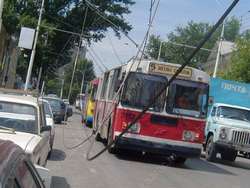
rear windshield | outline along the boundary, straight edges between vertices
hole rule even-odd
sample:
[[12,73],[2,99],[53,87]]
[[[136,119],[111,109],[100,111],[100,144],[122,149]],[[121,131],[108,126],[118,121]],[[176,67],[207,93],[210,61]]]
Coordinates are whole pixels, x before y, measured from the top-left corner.
[[38,131],[37,109],[33,106],[24,104],[20,104],[8,102],[0,102],[0,126],[1,126],[13,129],[17,131],[32,133],[36,134]]

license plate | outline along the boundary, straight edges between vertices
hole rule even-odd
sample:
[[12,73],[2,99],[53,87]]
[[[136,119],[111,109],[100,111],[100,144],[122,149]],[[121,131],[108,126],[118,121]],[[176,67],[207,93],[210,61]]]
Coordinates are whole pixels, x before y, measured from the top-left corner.
[[239,151],[248,152],[250,152],[250,148],[240,147],[236,147],[235,149]]

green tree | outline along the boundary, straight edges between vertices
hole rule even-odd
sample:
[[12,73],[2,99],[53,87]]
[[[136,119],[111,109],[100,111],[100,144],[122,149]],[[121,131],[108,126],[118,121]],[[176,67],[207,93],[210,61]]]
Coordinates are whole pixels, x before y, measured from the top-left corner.
[[[250,83],[250,40],[249,38],[241,37],[236,40],[236,44],[234,49],[231,55],[231,62],[225,69],[218,71],[218,77],[221,78],[230,80],[235,81],[237,81],[245,83]],[[245,35],[248,36],[250,35]]]
[[[57,28],[62,30],[74,32],[79,34],[81,32],[84,18],[87,11],[87,15],[84,30],[84,40],[89,42],[98,41],[105,37],[105,32],[111,27],[116,33],[119,38],[120,34],[114,26],[100,17],[95,11],[88,7],[86,1],[78,0],[65,0],[61,1],[45,0],[45,4],[42,19],[38,40],[33,69],[33,74],[37,74],[37,69],[43,66],[43,70],[51,69],[55,69],[70,62],[70,49],[75,48],[79,40],[79,36],[63,32],[56,31],[49,28]],[[14,0],[4,0],[3,17],[3,23],[9,33],[13,36],[12,38],[17,43],[21,27],[36,28],[41,2],[40,0],[22,0],[18,1]],[[102,15],[106,17],[114,23],[126,33],[130,31],[132,27],[129,23],[124,20],[123,15],[130,13],[129,7],[135,3],[133,0],[107,0],[105,1],[93,0],[90,2],[96,6]],[[28,58],[21,58],[22,63],[17,66],[23,71],[28,65],[30,53],[30,50],[23,50],[23,54],[28,55]],[[52,78],[56,75],[53,74],[47,75],[43,72],[43,77],[48,76]],[[19,71],[17,72],[21,75],[27,75]],[[24,81],[27,77],[23,77]]]
[[[196,47],[212,28],[214,26],[207,23],[202,22],[198,23],[191,21],[185,27],[181,26],[177,26],[175,30],[167,34],[168,41],[163,41],[160,36],[153,36],[155,35],[150,36],[148,45],[146,46],[147,51],[153,58],[158,59],[159,51],[161,45],[160,61],[161,60],[174,63],[182,64],[190,55],[194,49],[191,47]],[[189,66],[195,67],[197,68],[202,63],[206,62],[208,56],[211,51],[207,51],[212,48],[216,40],[220,37],[221,33],[222,26],[220,26],[204,45],[202,48],[207,50],[200,50],[193,59],[189,62]],[[230,21],[226,21],[225,28],[225,35],[224,39],[226,40],[233,41],[239,36],[239,32],[240,24],[239,20],[233,17]]]

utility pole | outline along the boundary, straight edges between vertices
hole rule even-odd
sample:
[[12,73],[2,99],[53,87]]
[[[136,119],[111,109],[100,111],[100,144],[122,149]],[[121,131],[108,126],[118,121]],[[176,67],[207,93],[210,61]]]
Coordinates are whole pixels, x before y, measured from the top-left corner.
[[36,51],[36,47],[39,31],[40,26],[41,22],[42,14],[44,5],[44,1],[46,0],[42,0],[42,3],[39,16],[38,24],[36,29],[36,33],[33,46],[31,55],[29,65],[27,74],[26,79],[25,87],[24,90],[27,91],[28,89],[29,84],[31,76],[34,60]]
[[[225,20],[223,20],[223,22],[221,34],[219,41],[217,52],[216,60],[215,65],[213,76],[213,78],[216,78],[217,76],[218,67],[220,56],[221,51],[222,43],[224,36],[224,30],[225,24]],[[215,0],[217,4],[221,7],[223,14],[224,12],[224,10],[222,6],[219,2],[218,0]]]
[[3,8],[4,0],[0,0],[0,36],[1,36],[2,22],[2,12]]

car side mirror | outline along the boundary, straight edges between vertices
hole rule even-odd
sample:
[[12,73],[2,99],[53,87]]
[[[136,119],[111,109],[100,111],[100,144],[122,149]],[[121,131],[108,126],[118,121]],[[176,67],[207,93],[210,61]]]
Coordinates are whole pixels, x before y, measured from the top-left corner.
[[51,131],[52,127],[50,126],[42,126],[41,129],[42,132],[47,131]]

